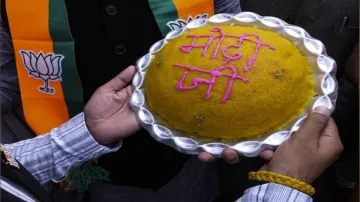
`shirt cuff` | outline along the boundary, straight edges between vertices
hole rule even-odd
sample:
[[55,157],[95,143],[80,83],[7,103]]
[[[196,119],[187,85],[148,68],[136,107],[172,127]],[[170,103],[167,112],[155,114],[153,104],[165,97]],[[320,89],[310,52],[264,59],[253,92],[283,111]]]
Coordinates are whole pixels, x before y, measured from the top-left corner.
[[236,202],[247,202],[254,201],[251,199],[257,199],[257,201],[276,202],[282,201],[291,202],[311,202],[312,198],[306,194],[296,190],[289,187],[274,183],[268,183],[258,186],[252,187],[246,190],[244,193],[243,197],[242,197]]
[[99,153],[94,157],[96,158],[100,156],[105,155],[105,154],[118,151],[122,145],[122,140],[119,140],[119,141],[107,146],[99,144],[93,137],[89,131],[86,125],[85,120],[84,114],[82,111],[83,123],[84,127],[86,130],[86,134],[88,134],[88,137],[91,138],[92,141],[97,143],[97,145],[100,149],[100,151],[96,151]]
[[66,178],[63,173],[65,170],[66,174],[71,168],[76,167],[83,163],[99,157],[108,153],[118,151],[122,144],[121,140],[111,148],[100,144],[96,141],[90,133],[86,125],[84,117],[84,113],[81,113],[76,116],[63,125],[56,129],[56,134],[52,130],[51,137],[51,143],[53,146],[53,148],[58,148],[59,154],[57,157],[57,153],[54,154],[55,164],[55,169],[58,176],[53,176],[53,181],[57,182],[61,181]]

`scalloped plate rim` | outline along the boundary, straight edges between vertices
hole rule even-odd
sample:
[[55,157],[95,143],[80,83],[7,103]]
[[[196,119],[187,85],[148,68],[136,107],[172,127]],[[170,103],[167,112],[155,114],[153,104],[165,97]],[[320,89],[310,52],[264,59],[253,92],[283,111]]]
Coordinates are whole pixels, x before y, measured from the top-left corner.
[[[279,144],[271,144],[266,141],[280,132],[286,132],[291,133],[295,132],[294,127],[298,128],[301,121],[307,116],[298,116],[292,123],[290,130],[283,130],[281,129],[273,132],[261,140],[258,137],[250,140],[240,141],[229,143],[216,141],[207,143],[204,143],[199,139],[184,135],[184,136],[175,136],[173,130],[156,121],[156,116],[153,115],[153,123],[150,124],[141,122],[141,125],[147,130],[153,138],[160,142],[170,146],[180,152],[188,154],[196,154],[205,151],[205,148],[216,148],[216,144],[220,144],[217,149],[210,150],[206,151],[218,157],[219,157],[224,146],[235,149],[239,154],[248,157],[258,156],[262,149],[271,147],[272,148],[278,146]],[[241,21],[242,24],[252,24],[259,21],[264,18],[272,18],[281,22],[281,26],[277,29],[280,31],[287,27],[301,28],[304,32],[304,36],[300,39],[306,48],[305,43],[306,39],[314,40],[320,43],[322,50],[316,57],[317,62],[320,56],[331,58],[330,59],[334,63],[329,72],[324,72],[322,79],[329,75],[335,82],[335,89],[333,93],[335,98],[331,99],[328,95],[322,95],[317,98],[314,104],[322,97],[326,97],[330,102],[332,111],[336,104],[338,85],[333,69],[336,68],[336,61],[331,57],[327,55],[326,49],[322,42],[310,36],[305,29],[299,26],[289,24],[278,18],[271,16],[260,16],[259,14],[251,12],[241,12],[237,14],[230,14],[232,19],[218,23],[225,25],[231,24],[232,20],[238,22],[239,15],[244,15],[248,14],[256,19],[248,22]],[[167,129],[172,132],[171,137],[162,138],[156,135],[154,131],[151,131],[155,124]],[[181,144],[180,146],[175,143],[182,139],[188,139],[197,143],[197,148],[189,150],[183,149]],[[170,32],[162,39],[166,43],[171,43],[172,40],[187,32],[187,30],[198,29],[196,28],[191,28],[187,25],[180,31],[181,34],[168,40],[167,37]],[[146,96],[144,95],[144,101],[142,105],[138,106],[134,105],[130,102],[130,105],[135,111],[139,121],[138,113],[140,113],[140,108],[144,108],[150,113],[152,112],[143,105],[146,103]],[[245,148],[241,149],[241,151],[236,148],[240,145],[245,145],[256,141],[257,146],[251,150],[244,152]],[[146,73],[148,67],[144,67],[142,74],[143,78],[142,85],[143,86]],[[133,86],[133,89],[137,90],[141,93],[143,93],[143,88]],[[291,134],[280,140],[280,144],[292,135]],[[200,19],[207,21],[201,26],[203,26],[210,22],[209,19]],[[140,59],[148,54],[153,54],[154,53],[148,52],[137,61],[136,66]],[[219,15],[224,15],[222,14],[217,14],[209,18],[213,18]],[[306,49],[309,53],[313,54],[311,50]],[[150,47],[152,47],[161,40],[159,40]],[[149,67],[152,61],[148,62]],[[261,25],[266,27],[268,26],[264,24]],[[267,28],[274,29],[274,27],[269,27]],[[207,146],[212,144],[212,147]],[[261,29],[263,27],[256,27]],[[229,14],[223,13],[228,16]],[[320,86],[322,90],[324,88]],[[160,48],[157,52],[161,50]]]

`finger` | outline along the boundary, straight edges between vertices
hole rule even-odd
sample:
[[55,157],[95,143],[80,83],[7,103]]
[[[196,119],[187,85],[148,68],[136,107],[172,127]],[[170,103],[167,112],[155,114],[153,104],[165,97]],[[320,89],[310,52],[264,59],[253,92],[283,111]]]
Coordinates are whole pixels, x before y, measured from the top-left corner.
[[128,104],[128,100],[129,100],[131,96],[133,91],[132,92],[132,87],[129,85],[125,87],[120,90],[115,92],[115,97],[118,102],[119,102],[119,107],[125,104]]
[[341,140],[339,136],[338,129],[334,120],[330,117],[329,121],[320,137],[319,142],[320,148],[326,148],[323,150],[328,151],[334,151],[338,153],[339,154],[342,152],[343,148],[343,146]]
[[229,148],[225,148],[222,153],[222,155],[221,153],[223,159],[228,163],[232,164],[236,164],[236,163],[240,162],[241,158],[240,158],[235,150]]
[[134,66],[129,66],[115,77],[101,87],[107,91],[118,91],[120,90],[129,84],[131,81],[136,72],[136,70]]
[[267,161],[266,161],[263,166],[258,170],[261,171],[268,171],[269,169],[269,163],[271,162]]
[[330,112],[328,108],[324,107],[321,106],[316,108],[309,114],[304,123],[297,133],[296,132],[296,137],[299,137],[307,139],[318,139],[326,126],[328,122],[330,116]]
[[198,155],[198,159],[204,162],[210,162],[215,161],[215,157],[212,155],[206,152],[202,152]]
[[262,152],[261,151],[260,156],[261,158],[267,161],[270,161],[273,155],[274,155],[274,151],[270,150],[266,150]]

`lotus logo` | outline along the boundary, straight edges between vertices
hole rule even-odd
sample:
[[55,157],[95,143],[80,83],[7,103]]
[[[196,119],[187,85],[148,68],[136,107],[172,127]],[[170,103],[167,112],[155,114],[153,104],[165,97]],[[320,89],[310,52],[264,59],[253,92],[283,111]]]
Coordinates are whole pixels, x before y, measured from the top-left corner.
[[39,52],[37,55],[32,51],[25,51],[21,50],[20,52],[22,56],[24,66],[28,71],[28,75],[30,76],[44,81],[44,86],[39,86],[38,89],[40,92],[48,94],[55,94],[55,89],[50,87],[49,81],[61,81],[62,68],[61,63],[65,56],[58,54],[50,53],[46,55],[43,54],[43,52]]
[[189,15],[187,20],[182,19],[178,19],[174,21],[169,21],[167,24],[168,27],[172,30],[180,29],[184,27],[190,22],[195,19],[206,18],[208,18],[208,14],[204,13],[206,14],[199,14],[194,17],[190,16]]

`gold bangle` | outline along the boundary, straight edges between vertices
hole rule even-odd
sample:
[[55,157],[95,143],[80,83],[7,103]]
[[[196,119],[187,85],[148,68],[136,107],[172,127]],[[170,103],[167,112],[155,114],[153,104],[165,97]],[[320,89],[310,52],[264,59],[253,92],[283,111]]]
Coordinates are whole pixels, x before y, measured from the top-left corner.
[[264,171],[258,171],[256,172],[249,172],[248,177],[249,180],[253,180],[262,181],[280,184],[295,189],[304,193],[310,196],[311,196],[315,193],[315,189],[310,185],[306,183],[296,179],[287,176],[272,172]]

